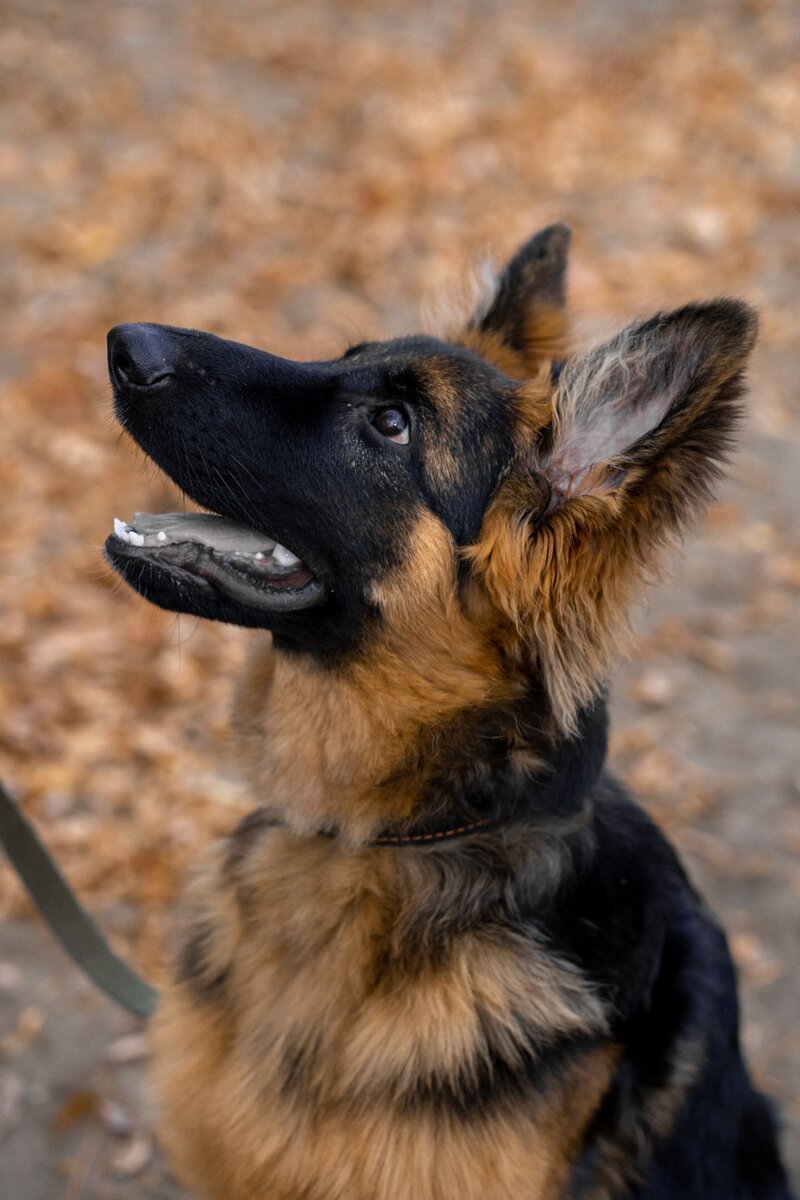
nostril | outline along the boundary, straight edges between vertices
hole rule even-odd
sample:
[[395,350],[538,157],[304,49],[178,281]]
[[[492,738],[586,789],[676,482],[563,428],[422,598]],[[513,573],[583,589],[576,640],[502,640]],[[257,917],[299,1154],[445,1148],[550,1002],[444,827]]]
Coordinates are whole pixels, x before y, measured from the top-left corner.
[[112,362],[112,367],[115,374],[126,381],[137,382],[135,378],[135,369],[132,361],[128,355],[121,351],[119,351],[114,354]]
[[130,325],[117,327],[109,333],[109,368],[112,381],[119,388],[133,387],[150,388],[172,377],[175,373],[171,363],[172,354],[169,336],[157,326],[143,326]]
[[116,350],[112,357],[112,372],[118,382],[139,387],[151,387],[169,377],[173,375],[173,371],[164,365],[145,361],[137,361],[128,353],[122,350]]

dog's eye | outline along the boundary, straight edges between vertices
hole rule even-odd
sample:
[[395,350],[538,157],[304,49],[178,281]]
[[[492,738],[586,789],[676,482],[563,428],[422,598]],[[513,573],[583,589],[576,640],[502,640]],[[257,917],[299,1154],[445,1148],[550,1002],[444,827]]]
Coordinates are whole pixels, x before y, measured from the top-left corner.
[[407,414],[402,408],[388,407],[376,411],[371,418],[372,424],[381,435],[398,444],[405,445],[409,443],[409,420]]

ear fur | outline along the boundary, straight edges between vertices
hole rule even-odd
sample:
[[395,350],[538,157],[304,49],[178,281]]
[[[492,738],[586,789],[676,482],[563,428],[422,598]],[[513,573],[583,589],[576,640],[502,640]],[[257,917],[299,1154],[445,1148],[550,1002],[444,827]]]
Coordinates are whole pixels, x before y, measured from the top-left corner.
[[[494,603],[510,619],[518,640],[530,651],[543,676],[556,716],[564,730],[574,729],[577,712],[600,692],[608,666],[624,635],[632,599],[657,565],[659,548],[679,533],[707,500],[730,449],[739,416],[745,363],[756,338],[756,313],[739,301],[725,299],[690,306],[626,329],[612,341],[565,365],[552,396],[552,418],[534,444],[521,445],[518,459],[488,508],[478,543],[468,552]],[[520,430],[527,428],[523,410],[529,398],[522,387]],[[541,395],[529,397],[541,408]]]
[[571,232],[567,226],[559,223],[541,230],[522,246],[499,275],[492,298],[468,323],[462,339],[472,348],[511,374],[525,376],[541,361],[558,355],[564,350],[567,331],[565,304],[565,277]]

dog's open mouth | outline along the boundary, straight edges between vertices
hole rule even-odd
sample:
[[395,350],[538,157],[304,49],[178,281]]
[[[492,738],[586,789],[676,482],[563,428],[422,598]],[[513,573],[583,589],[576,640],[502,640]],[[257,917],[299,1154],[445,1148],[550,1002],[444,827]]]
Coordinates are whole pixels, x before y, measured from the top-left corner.
[[114,531],[106,546],[117,556],[140,561],[162,572],[176,583],[201,591],[215,591],[248,608],[272,611],[288,611],[310,607],[322,599],[325,590],[309,567],[289,549],[257,531],[217,515],[190,512],[159,514],[136,513],[129,524],[115,518]]

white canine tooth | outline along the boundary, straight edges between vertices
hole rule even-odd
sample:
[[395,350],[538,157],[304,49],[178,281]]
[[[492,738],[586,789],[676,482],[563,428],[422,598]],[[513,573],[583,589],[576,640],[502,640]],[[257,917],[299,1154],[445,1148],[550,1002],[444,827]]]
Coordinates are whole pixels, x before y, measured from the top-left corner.
[[158,532],[157,536],[157,540],[161,543],[167,543],[168,539],[166,532],[162,530]]
[[127,541],[127,527],[125,523],[118,518],[114,517],[114,533],[120,540]]
[[145,543],[145,539],[143,535],[132,529],[128,531],[128,539],[131,544],[138,547],[143,547]]
[[277,543],[272,552],[272,557],[280,566],[285,567],[293,566],[299,563],[300,559],[284,546]]

